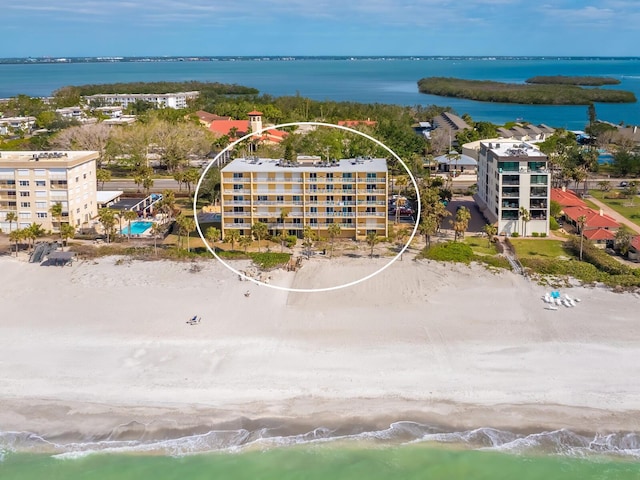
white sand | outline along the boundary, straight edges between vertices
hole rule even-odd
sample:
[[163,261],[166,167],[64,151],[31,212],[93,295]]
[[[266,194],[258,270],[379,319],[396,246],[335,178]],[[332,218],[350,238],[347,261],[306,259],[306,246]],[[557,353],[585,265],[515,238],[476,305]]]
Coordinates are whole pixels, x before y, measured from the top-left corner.
[[[352,421],[357,418],[430,421],[454,427],[549,428],[567,427],[583,431],[640,430],[640,296],[614,293],[601,289],[576,288],[562,291],[583,300],[574,309],[545,310],[540,298],[546,288],[509,273],[494,274],[483,268],[413,261],[407,256],[376,277],[349,289],[314,294],[288,293],[244,282],[215,261],[205,262],[201,273],[189,273],[189,263],[127,262],[117,266],[114,257],[64,268],[35,266],[8,257],[0,258],[0,430],[30,430],[45,434],[101,434],[131,420],[181,428],[214,424],[244,416],[251,418],[282,417],[314,423]],[[302,288],[341,283],[378,269],[387,259],[312,259],[297,273],[274,273],[272,282]],[[196,314],[202,317],[201,325],[191,326],[185,320]]]

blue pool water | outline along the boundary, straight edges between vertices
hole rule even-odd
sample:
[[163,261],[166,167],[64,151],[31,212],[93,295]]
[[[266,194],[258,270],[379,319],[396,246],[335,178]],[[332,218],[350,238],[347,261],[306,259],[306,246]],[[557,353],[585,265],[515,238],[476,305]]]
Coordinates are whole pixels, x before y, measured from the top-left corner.
[[[150,228],[153,224],[153,222],[145,221],[136,221],[131,223],[131,235],[138,235],[143,233]],[[122,235],[129,235],[129,227],[128,225],[122,229],[121,232]]]
[[600,153],[597,160],[599,165],[612,164],[613,162],[613,155],[609,153]]

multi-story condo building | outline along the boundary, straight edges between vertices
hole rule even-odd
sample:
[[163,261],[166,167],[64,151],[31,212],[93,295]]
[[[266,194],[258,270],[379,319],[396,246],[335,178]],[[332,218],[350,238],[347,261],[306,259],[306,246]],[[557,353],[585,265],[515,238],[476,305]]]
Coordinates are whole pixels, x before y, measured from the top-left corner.
[[326,162],[317,157],[299,157],[297,162],[259,158],[237,158],[221,170],[221,189],[222,231],[224,236],[231,229],[239,230],[242,235],[250,235],[251,227],[256,222],[266,223],[271,234],[279,234],[284,230],[286,234],[302,237],[305,226],[309,226],[322,237],[326,237],[329,225],[338,224],[341,228],[341,237],[361,238],[372,232],[387,237],[388,175],[386,159],[345,159]]
[[478,186],[477,201],[486,218],[492,223],[497,222],[498,233],[510,235],[514,233],[528,236],[535,232],[541,234],[549,234],[549,226],[550,172],[548,166],[548,157],[531,144],[509,140],[497,142],[481,142],[478,160]]
[[143,101],[152,103],[161,108],[170,108],[177,109],[186,108],[188,100],[197,98],[199,95],[199,91],[192,91],[188,92],[180,92],[160,94],[96,94],[84,97],[87,102],[96,101],[101,102],[107,105],[121,105],[124,109],[131,103],[138,101]]
[[[56,231],[59,229],[58,219],[52,217],[50,208],[57,203],[61,203],[63,213],[62,222],[71,224],[77,228],[89,224],[90,220],[97,216],[96,183],[96,161],[100,152],[89,151],[41,152],[19,151],[2,151],[0,155],[0,228],[7,233],[10,229],[23,228],[35,223],[41,224],[44,229]],[[7,222],[6,217],[8,212],[14,212],[18,218],[16,222]]]

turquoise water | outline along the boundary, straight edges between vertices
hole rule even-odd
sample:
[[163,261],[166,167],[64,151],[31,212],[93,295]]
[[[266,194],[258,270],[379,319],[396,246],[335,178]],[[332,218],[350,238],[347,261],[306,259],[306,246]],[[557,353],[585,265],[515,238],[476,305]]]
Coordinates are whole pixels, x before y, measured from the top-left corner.
[[640,465],[611,459],[585,460],[571,458],[551,457],[519,456],[488,452],[413,446],[370,448],[317,445],[313,446],[282,448],[272,450],[219,453],[177,457],[142,455],[100,454],[76,459],[61,459],[39,454],[8,454],[0,464],[0,478],[14,480],[85,480],[139,480],[143,479],[166,480],[252,479],[271,480],[297,479],[316,480],[340,479],[367,480],[387,479],[504,480],[630,480],[640,478]]
[[[130,235],[139,235],[143,233],[153,226],[153,222],[143,221],[136,221],[131,223],[131,228]],[[129,235],[129,227],[128,225],[122,229],[121,234],[124,235]]]
[[[47,96],[63,85],[79,84],[166,80],[171,81],[198,80],[241,84],[257,88],[263,93],[279,96],[299,94],[313,99],[417,105],[438,104],[452,106],[458,114],[469,113],[474,119],[502,123],[518,119],[573,129],[584,129],[587,119],[586,106],[540,106],[488,103],[419,94],[416,81],[425,76],[445,76],[513,82],[521,82],[535,75],[582,75],[609,76],[621,80],[621,84],[613,87],[633,91],[640,100],[640,59],[560,59],[548,58],[528,59],[431,58],[418,60],[407,59],[325,60],[310,59],[290,61],[275,60],[264,61],[140,62],[105,63],[35,64],[0,64],[0,99],[21,93],[37,96]],[[615,123],[640,124],[640,105],[632,104],[596,104],[598,118]]]
[[612,164],[613,162],[613,155],[609,153],[600,153],[597,160],[599,165]]

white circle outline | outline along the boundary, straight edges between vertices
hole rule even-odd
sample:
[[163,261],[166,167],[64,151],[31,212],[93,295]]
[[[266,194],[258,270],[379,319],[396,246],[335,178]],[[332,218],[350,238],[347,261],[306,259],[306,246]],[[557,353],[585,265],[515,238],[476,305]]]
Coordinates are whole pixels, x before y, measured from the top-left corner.
[[[353,286],[365,281],[382,272],[396,261],[405,251],[413,240],[417,232],[421,210],[421,201],[417,181],[405,163],[395,152],[382,142],[362,132],[340,125],[311,121],[309,122],[291,122],[263,128],[257,131],[246,134],[223,149],[207,166],[201,176],[194,192],[193,209],[195,224],[200,237],[208,249],[220,263],[237,275],[256,284],[282,291],[301,293],[311,293],[332,291]],[[199,224],[197,216],[197,199],[202,182],[209,170],[224,153],[243,141],[269,130],[299,125],[305,125],[322,126],[340,129],[361,135],[387,150],[392,156],[396,158],[409,174],[417,196],[417,213],[415,225],[409,239],[400,252],[387,263],[377,270],[360,279],[347,283],[335,286],[319,288],[292,288],[269,284],[248,276],[232,267],[218,256],[205,238]]]

